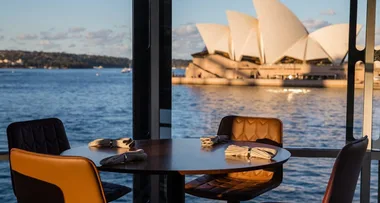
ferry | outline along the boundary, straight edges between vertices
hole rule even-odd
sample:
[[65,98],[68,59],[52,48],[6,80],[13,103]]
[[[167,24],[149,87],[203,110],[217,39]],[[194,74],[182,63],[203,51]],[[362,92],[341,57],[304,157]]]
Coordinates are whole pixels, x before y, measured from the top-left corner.
[[132,68],[128,68],[126,67],[122,69],[121,72],[122,73],[128,73],[132,71]]
[[104,67],[102,66],[93,66],[94,69],[102,69]]

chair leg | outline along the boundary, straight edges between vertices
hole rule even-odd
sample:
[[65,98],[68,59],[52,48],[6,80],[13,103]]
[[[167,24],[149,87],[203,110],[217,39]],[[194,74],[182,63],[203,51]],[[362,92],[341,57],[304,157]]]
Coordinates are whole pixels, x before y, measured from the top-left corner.
[[236,200],[227,200],[227,203],[240,203],[240,201]]

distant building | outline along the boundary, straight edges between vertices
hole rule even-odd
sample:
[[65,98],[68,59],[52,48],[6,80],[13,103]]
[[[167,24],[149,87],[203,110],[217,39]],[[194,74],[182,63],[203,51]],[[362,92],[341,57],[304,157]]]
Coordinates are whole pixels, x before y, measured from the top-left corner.
[[[218,77],[235,79],[244,78],[271,78],[294,79],[308,79],[321,78],[341,79],[346,78],[346,74],[344,62],[348,51],[348,42],[349,24],[342,24],[330,25],[310,33],[292,11],[278,0],[253,0],[257,15],[257,18],[241,13],[234,11],[227,11],[228,25],[208,24],[198,24],[196,25],[206,46],[206,48],[201,52],[193,54],[193,61],[189,66],[186,73],[186,77]],[[362,25],[358,25],[357,34],[359,33]]]
[[22,59],[18,59],[15,63],[22,65],[23,64],[23,60]]

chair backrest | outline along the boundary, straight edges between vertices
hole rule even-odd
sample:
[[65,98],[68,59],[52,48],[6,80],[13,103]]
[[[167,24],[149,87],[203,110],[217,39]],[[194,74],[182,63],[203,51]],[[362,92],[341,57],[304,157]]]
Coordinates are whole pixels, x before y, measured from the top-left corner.
[[244,141],[252,141],[269,144],[282,147],[283,127],[281,120],[274,118],[247,117],[236,116],[225,116],[221,121],[218,131],[218,135],[229,135],[231,140]]
[[[56,155],[62,154],[61,153],[66,150],[71,148],[68,140],[66,134],[62,121],[56,118],[50,118],[46,119],[28,121],[18,122],[13,123],[8,126],[7,131],[8,146],[9,152],[14,148],[22,149],[27,151],[45,154]],[[16,194],[14,187],[13,173],[11,173],[11,177],[14,193]],[[10,166],[12,163],[10,160]]]
[[10,153],[10,157],[12,164],[11,169],[14,179],[14,187],[18,203],[32,203],[36,202],[43,203],[73,203],[82,202],[105,203],[106,201],[98,172],[93,162],[83,157],[75,157],[48,155],[30,152],[14,148]]
[[336,160],[330,176],[330,177],[323,200],[323,203],[338,202],[347,203],[352,202],[353,198],[359,175],[365,155],[368,143],[368,139],[366,135],[365,137],[361,138],[346,145],[340,152]]
[[64,150],[70,149],[70,145],[68,140],[66,134],[63,124],[60,119],[54,118],[47,119],[38,120],[19,122],[13,123],[8,126],[7,131],[8,145],[9,151],[13,148],[23,149],[28,151],[46,154],[57,155],[61,154]]
[[[282,147],[283,127],[281,120],[274,118],[246,117],[236,116],[225,116],[221,121],[218,131],[218,135],[229,135],[231,140],[242,141],[253,141],[272,145]],[[233,173],[229,173],[228,176],[233,178],[253,180],[260,181],[266,181],[273,180],[282,181],[283,172],[282,166],[274,169],[260,170],[249,171],[243,172]]]

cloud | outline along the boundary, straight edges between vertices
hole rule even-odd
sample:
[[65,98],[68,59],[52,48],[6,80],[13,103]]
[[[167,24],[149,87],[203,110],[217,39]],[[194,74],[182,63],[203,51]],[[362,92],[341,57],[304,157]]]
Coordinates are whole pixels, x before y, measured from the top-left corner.
[[0,32],[2,32],[4,30],[0,28]]
[[67,39],[69,38],[68,33],[64,32],[55,33],[47,32],[40,32],[41,38],[43,40],[62,40]]
[[73,33],[75,34],[71,34],[70,37],[74,39],[79,39],[83,38],[83,35],[79,33]]
[[5,37],[1,35],[0,38],[0,40],[4,40],[5,38]]
[[195,25],[196,24],[187,23],[189,24],[185,24],[173,29],[173,36],[172,34],[173,39],[172,48],[173,58],[179,59],[179,58],[183,59],[187,59],[191,58],[191,54],[202,51],[205,46],[201,37]]
[[16,38],[19,40],[34,40],[38,39],[38,36],[34,34],[20,34],[22,35],[18,35]]
[[119,44],[123,43],[124,40],[128,39],[128,34],[125,32],[116,33],[112,30],[108,29],[103,29],[96,31],[92,32],[88,32],[85,37],[88,41],[89,45],[105,46],[108,45],[115,44]]
[[97,31],[91,32],[90,31],[87,35],[87,38],[90,39],[102,38],[106,38],[112,34],[113,32],[112,30],[108,29],[102,29]]
[[114,35],[113,35],[109,38],[109,42],[112,43],[121,43],[126,39],[130,39],[127,33],[128,32],[120,32],[122,33],[117,33]]
[[121,25],[114,25],[115,28],[129,28],[129,26],[125,24]]
[[21,42],[20,42],[14,38],[10,38],[10,41],[19,45],[24,45],[27,43]]
[[67,47],[72,48],[76,47],[76,45],[75,44],[71,44]]
[[186,25],[182,25],[174,29],[173,30],[173,37],[179,37],[184,36],[195,35],[199,34],[199,33],[195,25],[196,24],[184,24]]
[[315,19],[308,18],[310,19],[305,20],[302,22],[307,29],[307,30],[311,32],[319,29],[326,26],[331,25],[331,23],[327,21]]
[[10,46],[5,49],[7,50],[20,50],[19,47],[11,46]]
[[326,9],[328,10],[324,10],[319,13],[322,15],[332,16],[336,15],[336,11],[332,9]]
[[116,44],[114,45],[108,46],[103,49],[102,50],[100,54],[103,55],[109,55],[119,57],[126,57],[130,58],[131,56],[132,51],[131,46],[130,46],[127,44]]
[[69,27],[69,32],[72,33],[78,33],[83,32],[87,29],[83,27],[71,27],[70,29]]
[[60,45],[52,42],[48,40],[42,40],[39,42],[39,46],[40,45],[42,46],[44,50],[57,49],[61,48],[60,47]]
[[131,57],[132,50],[130,44],[131,44],[130,35],[126,32],[119,32],[114,30],[108,29],[101,29],[96,31],[86,32],[84,35],[84,39],[80,41],[85,43],[79,47],[78,45],[79,50],[87,54],[107,55],[111,56],[122,57]]
[[96,31],[92,32],[88,32],[86,38],[89,39],[101,39],[108,38],[113,32],[112,30],[108,29],[103,29]]

